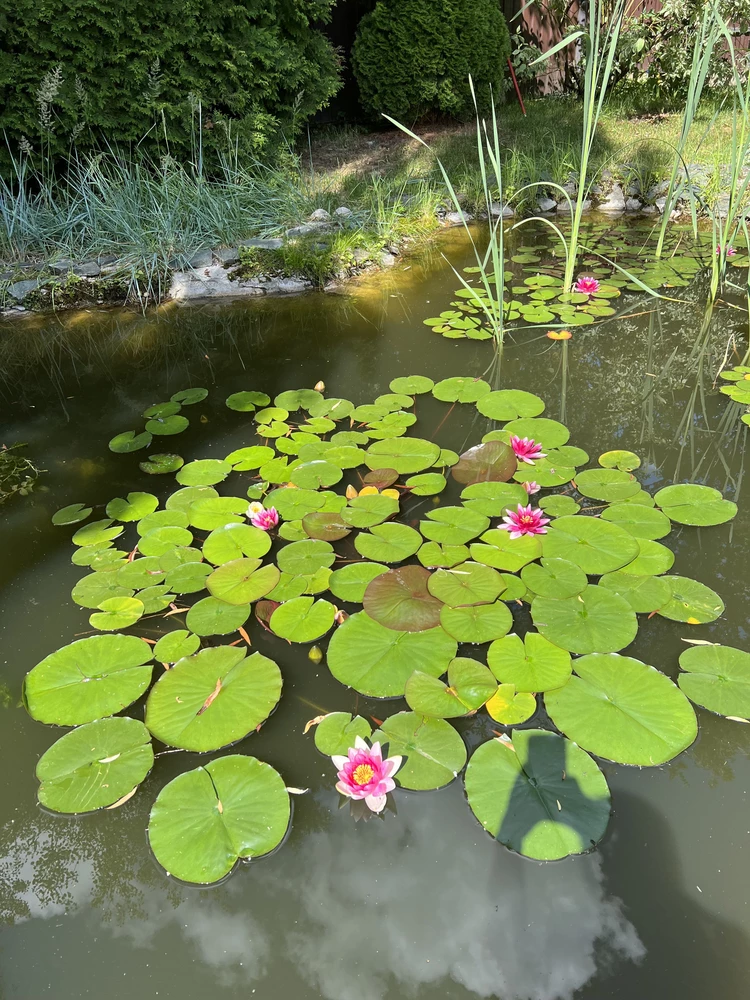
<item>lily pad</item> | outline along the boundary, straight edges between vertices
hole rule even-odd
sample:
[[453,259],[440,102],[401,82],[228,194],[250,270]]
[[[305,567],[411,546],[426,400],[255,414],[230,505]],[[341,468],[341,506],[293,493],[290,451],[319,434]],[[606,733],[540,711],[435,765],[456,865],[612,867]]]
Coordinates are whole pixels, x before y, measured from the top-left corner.
[[430,541],[423,544],[417,552],[418,560],[426,567],[436,567],[449,568],[465,561],[469,558],[469,549],[463,545],[443,545],[439,543]]
[[447,633],[459,642],[476,644],[489,642],[506,634],[512,626],[513,620],[511,613],[501,600],[493,603],[452,608],[446,605],[440,611],[440,624]]
[[430,577],[429,591],[440,601],[452,607],[493,603],[505,589],[505,583],[498,572],[482,563],[466,562],[451,569],[440,569]]
[[230,524],[243,524],[247,508],[247,502],[244,498],[236,497],[214,497],[197,500],[189,509],[189,520],[191,525],[203,531],[212,531]]
[[343,567],[332,572],[329,581],[329,588],[334,595],[341,600],[357,603],[363,602],[365,592],[369,583],[378,576],[389,572],[388,567],[379,563],[367,562],[358,562]]
[[320,392],[310,389],[286,390],[275,397],[274,405],[291,412],[301,409],[307,410],[321,404],[324,398]]
[[467,485],[489,482],[508,482],[517,470],[518,462],[510,446],[504,441],[490,440],[470,448],[461,455],[458,462],[451,469],[452,476],[457,482]]
[[410,712],[403,712],[386,719],[379,730],[373,734],[373,739],[389,746],[388,755],[399,755],[406,758],[396,778],[401,787],[416,790],[429,790],[442,787],[450,783],[465,766],[467,755],[465,745],[456,730],[445,720],[429,718]]
[[570,677],[572,668],[570,653],[553,644],[538,633],[527,632],[523,639],[514,634],[508,635],[492,643],[488,652],[488,665],[495,677],[503,684],[513,685],[518,692],[542,692],[563,686]]
[[64,735],[44,753],[37,764],[36,775],[41,784],[38,793],[40,803],[47,808],[60,813],[73,814],[86,813],[112,805],[135,790],[148,774],[153,765],[154,757],[150,735],[143,723],[131,718],[105,718],[82,726]]
[[631,534],[618,526],[594,517],[576,515],[557,518],[544,537],[542,544],[544,557],[565,559],[579,566],[587,575],[600,575],[623,567],[638,556],[639,543]]
[[615,572],[602,576],[599,582],[601,586],[623,597],[637,613],[650,613],[658,610],[670,601],[672,593],[668,580],[661,577],[649,575],[632,575],[624,570],[620,570]]
[[436,599],[427,588],[432,575],[421,566],[410,565],[391,570],[374,578],[367,586],[363,600],[364,611],[375,621],[394,631],[420,632],[440,625],[441,601]]
[[89,523],[78,529],[72,537],[73,544],[81,547],[90,546],[100,546],[105,543],[110,542],[123,533],[122,525],[113,525],[112,519],[107,518]]
[[175,393],[170,397],[171,401],[177,402],[183,405],[193,405],[204,400],[208,395],[208,390],[201,387],[197,387],[183,390],[181,390]]
[[144,605],[142,601],[134,597],[115,597],[103,601],[99,606],[99,611],[92,614],[89,618],[90,627],[103,631],[114,631],[127,628],[139,620],[144,613]]
[[189,630],[199,636],[224,635],[232,633],[245,623],[250,615],[250,604],[239,605],[229,604],[213,596],[201,600],[191,607],[186,616],[186,624]]
[[277,563],[280,570],[298,576],[312,575],[321,569],[331,567],[335,560],[336,556],[332,546],[327,541],[307,539],[286,545],[277,553]]
[[161,790],[150,813],[148,831],[150,845],[158,862],[172,875],[186,882],[208,884],[218,881],[228,874],[240,858],[257,858],[270,853],[282,842],[290,822],[290,801],[283,780],[270,765],[248,756],[229,755],[177,776]]
[[565,559],[547,558],[542,560],[541,565],[533,563],[524,567],[521,573],[521,578],[526,587],[537,596],[558,599],[563,599],[573,597],[582,592],[589,583],[585,572],[576,564]]
[[304,462],[294,469],[290,477],[290,482],[301,488],[314,490],[330,486],[339,482],[343,475],[342,469],[337,465],[321,460]]
[[226,457],[225,461],[229,463],[235,471],[249,471],[257,469],[273,459],[275,454],[274,449],[268,446],[258,445],[239,448],[233,451]]
[[724,603],[718,594],[698,581],[680,576],[667,576],[662,579],[669,584],[672,598],[658,609],[660,615],[669,619],[690,624],[701,624],[715,621],[724,612]]
[[674,563],[675,556],[671,550],[658,542],[641,538],[638,538],[639,550],[637,557],[622,568],[624,572],[635,575],[660,575],[669,571]]
[[110,451],[121,454],[134,452],[147,447],[151,444],[152,438],[152,434],[147,431],[139,432],[132,430],[118,434],[109,441],[108,446]]
[[331,603],[325,600],[315,600],[310,596],[300,596],[283,603],[272,613],[269,624],[271,629],[278,636],[291,642],[306,643],[315,641],[327,633],[333,625],[336,609]]
[[281,673],[275,662],[257,652],[247,657],[245,647],[216,646],[204,649],[180,661],[171,669],[163,673],[150,692],[146,704],[145,723],[151,733],[164,744],[196,752],[204,752],[218,749],[245,737],[265,721],[279,701],[282,685]]
[[314,738],[316,747],[319,751],[327,756],[340,755],[346,755],[349,749],[353,747],[357,737],[369,740],[372,730],[367,720],[359,716],[352,717],[350,713],[342,712],[333,712],[324,716],[316,726]]
[[395,631],[377,623],[363,611],[353,615],[336,630],[329,645],[327,658],[330,671],[337,680],[365,695],[378,698],[401,697],[404,693],[406,682],[415,669],[438,677],[445,672],[457,649],[457,643],[440,627],[421,632]]
[[465,716],[477,710],[494,694],[497,687],[496,681],[486,666],[471,658],[457,657],[448,666],[448,684],[431,675],[416,670],[406,683],[405,698],[410,708],[417,714],[437,718],[455,718]]
[[722,524],[734,518],[737,512],[737,505],[724,499],[719,491],[710,487],[692,484],[680,484],[663,488],[655,494],[654,501],[673,522],[686,525],[705,526]]
[[123,635],[103,635],[80,639],[47,656],[26,675],[24,682],[24,701],[31,716],[38,721],[59,726],[81,725],[117,713],[139,698],[149,686],[152,676],[152,652],[148,644],[138,637]]
[[231,394],[225,401],[225,404],[228,408],[238,412],[252,412],[258,407],[266,407],[270,402],[270,397],[265,393],[254,391],[242,391]]
[[183,432],[189,425],[189,419],[180,414],[175,414],[162,417],[157,417],[147,420],[145,427],[146,431],[152,435],[161,436],[171,436]]
[[542,553],[542,538],[547,536],[526,535],[511,540],[509,532],[499,529],[490,529],[481,536],[481,542],[472,543],[470,547],[471,558],[475,561],[490,566],[496,569],[517,572],[528,563],[538,559]]
[[433,387],[432,392],[436,399],[448,402],[470,403],[475,402],[491,392],[491,388],[487,382],[479,378],[467,377],[452,377],[439,382]]
[[206,587],[212,596],[227,604],[236,605],[247,605],[265,596],[277,585],[280,575],[279,568],[272,564],[262,566],[259,559],[239,558],[223,564],[213,571],[206,581]]
[[202,487],[185,487],[170,495],[165,502],[165,508],[168,510],[179,510],[188,512],[193,504],[201,500],[209,498],[215,498],[219,496],[218,492],[211,486],[204,486]]
[[391,497],[378,494],[367,495],[354,497],[341,512],[341,517],[344,522],[358,528],[370,528],[381,523],[398,512],[399,508],[399,501]]
[[436,443],[417,438],[400,437],[372,442],[365,455],[366,465],[372,470],[384,468],[393,469],[401,475],[418,473],[428,469],[439,458],[440,448]]
[[71,596],[74,602],[82,607],[98,610],[103,601],[113,598],[124,598],[133,596],[133,588],[121,586],[115,572],[94,572],[80,579],[71,592]]
[[570,436],[568,428],[560,422],[545,417],[529,417],[511,421],[504,425],[503,431],[510,435],[532,439],[538,444],[542,444],[545,450],[558,448],[566,444]]
[[641,463],[640,457],[636,454],[630,451],[624,450],[614,450],[603,453],[599,456],[598,461],[599,465],[607,469],[618,469],[623,471],[630,472],[640,467]]
[[126,499],[116,498],[110,501],[105,508],[108,517],[122,522],[139,521],[156,510],[159,504],[157,497],[149,493],[139,492],[130,492]]
[[477,408],[480,413],[494,420],[501,421],[508,421],[523,417],[535,417],[544,412],[545,405],[542,399],[534,394],[519,390],[500,390],[484,394],[477,402]]
[[174,473],[184,465],[184,460],[181,456],[171,453],[160,453],[150,455],[147,461],[139,462],[139,468],[144,472],[152,475]]
[[630,604],[623,598],[601,586],[588,586],[580,595],[562,600],[538,597],[533,600],[531,608],[532,619],[539,632],[551,642],[563,649],[582,654],[593,653],[610,653],[623,649],[634,640],[638,628],[636,616]]
[[651,507],[635,503],[614,503],[600,514],[602,519],[616,524],[623,528],[635,537],[656,540],[669,534],[671,530],[671,524],[669,518],[661,511]]
[[168,572],[165,585],[176,594],[183,594],[198,593],[205,589],[207,577],[213,572],[213,567],[205,562],[195,561],[180,564]]
[[267,532],[253,526],[245,524],[229,524],[211,531],[203,544],[203,555],[211,563],[217,566],[236,560],[244,556],[254,559],[260,558],[267,553],[271,546],[271,540]]
[[185,486],[210,486],[223,481],[233,469],[228,461],[213,459],[205,459],[190,462],[183,466],[176,474],[176,481]]
[[446,479],[441,473],[424,473],[413,476],[406,480],[406,485],[415,496],[430,496],[435,495],[443,491],[446,486]]
[[630,473],[614,469],[590,469],[576,474],[575,486],[583,496],[608,502],[622,501],[638,493],[641,489],[640,484]]
[[679,660],[683,673],[679,674],[678,685],[691,701],[716,714],[735,719],[750,719],[750,653],[733,647],[715,644],[690,647],[681,653]]
[[437,508],[427,513],[427,519],[420,522],[420,530],[427,539],[444,544],[458,545],[467,543],[489,528],[489,518],[477,511],[469,510],[462,506],[446,506]]
[[77,523],[86,519],[92,512],[92,507],[87,507],[81,503],[75,503],[59,509],[52,517],[51,520],[54,525],[65,525]]
[[433,380],[425,376],[419,375],[413,375],[395,378],[390,382],[389,387],[393,393],[402,393],[410,395],[421,394],[426,393],[431,391],[434,385]]
[[465,775],[466,794],[472,811],[484,829],[505,846],[525,856],[538,860],[554,860],[589,851],[605,834],[610,814],[610,796],[605,777],[590,756],[574,744],[553,733],[536,729],[514,731],[512,742],[495,739],[480,745],[472,756]]
[[154,659],[158,662],[165,663],[173,663],[196,652],[200,646],[200,638],[187,630],[179,629],[169,633],[161,638],[153,648]]
[[143,605],[144,610],[144,614],[154,614],[167,608],[175,598],[175,594],[169,592],[169,587],[165,584],[149,586],[141,590],[134,595]]
[[488,713],[492,719],[502,725],[513,726],[521,724],[529,720],[537,710],[537,703],[534,695],[526,692],[517,692],[513,684],[504,683],[499,685],[493,697],[489,699],[485,707]]
[[142,536],[138,544],[139,551],[145,556],[162,556],[176,546],[188,547],[192,541],[192,533],[187,529],[174,526],[164,526],[152,530]]
[[592,753],[619,763],[643,766],[655,766],[666,763],[692,744],[697,734],[697,723],[694,711],[686,697],[670,679],[653,667],[633,658],[614,654],[594,653],[575,660],[575,674],[565,686],[545,694],[545,705],[554,724],[575,743]]
[[369,531],[358,534],[354,541],[355,549],[366,559],[376,562],[397,563],[415,554],[422,544],[422,538],[416,530],[406,525],[395,523],[389,523],[380,525],[374,525]]

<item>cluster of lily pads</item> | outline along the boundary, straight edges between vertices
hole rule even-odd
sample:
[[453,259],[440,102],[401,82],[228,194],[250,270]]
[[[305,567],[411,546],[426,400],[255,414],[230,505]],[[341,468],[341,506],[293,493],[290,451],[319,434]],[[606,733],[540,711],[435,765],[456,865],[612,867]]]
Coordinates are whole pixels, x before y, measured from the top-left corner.
[[[118,434],[110,440],[108,447],[113,452],[122,454],[138,451],[151,446],[154,437],[171,437],[186,430],[190,420],[181,413],[183,406],[193,405],[203,401],[208,394],[208,390],[201,388],[193,388],[180,391],[172,395],[170,400],[149,406],[141,415],[146,422],[143,431],[129,430]],[[161,474],[175,472],[185,463],[182,457],[173,453],[157,453],[149,456],[149,460],[140,463],[141,470],[149,474]]]
[[[616,314],[612,302],[624,291],[643,291],[643,286],[652,289],[686,287],[701,270],[711,265],[711,248],[705,241],[694,244],[691,234],[678,230],[671,230],[661,258],[653,255],[652,226],[646,225],[612,228],[604,223],[590,225],[585,235],[586,245],[597,253],[583,252],[579,266],[583,273],[571,292],[563,292],[564,258],[559,247],[544,240],[516,247],[508,262],[519,266],[504,271],[503,308],[505,322],[519,320],[532,325],[559,324],[565,326],[587,325]],[[485,308],[491,304],[486,289],[481,285],[458,289],[450,308],[424,321],[433,331],[451,339],[491,339],[492,334],[484,322]],[[729,262],[736,267],[748,266],[748,254],[735,254]],[[467,281],[480,272],[480,267],[466,267]]]
[[[373,727],[367,718],[334,711],[312,721],[316,748],[338,760],[363,739],[381,743],[402,760],[394,781],[403,790],[441,789],[463,772],[468,804],[481,825],[504,845],[534,859],[553,859],[590,850],[605,832],[610,812],[608,783],[594,758],[642,766],[663,765],[694,742],[698,724],[690,700],[720,715],[750,717],[750,654],[718,645],[697,645],[682,654],[678,684],[656,668],[621,652],[636,638],[639,615],[695,624],[714,621],[725,607],[717,593],[698,581],[670,574],[674,553],[662,543],[675,525],[714,526],[734,518],[736,506],[706,485],[673,485],[650,495],[637,480],[638,456],[626,451],[606,452],[594,468],[562,423],[544,416],[545,402],[529,392],[492,388],[481,378],[395,378],[388,392],[365,406],[304,388],[269,397],[255,390],[232,395],[228,405],[253,417],[255,439],[221,459],[199,459],[182,465],[167,496],[138,491],[108,502],[104,517],[89,521],[93,508],[71,503],[52,518],[56,524],[75,524],[73,562],[87,570],[71,592],[95,632],[47,655],[25,676],[24,702],[33,719],[71,729],[38,761],[39,801],[48,809],[70,815],[119,806],[133,795],[154,766],[154,745],[209,754],[247,738],[268,720],[282,696],[283,675],[273,659],[249,649],[251,620],[288,643],[307,644],[341,684],[370,699],[406,699]],[[282,844],[291,819],[289,788],[275,769],[254,757],[234,752],[183,772],[162,788],[151,809],[147,836],[155,856],[168,872],[188,882],[209,884],[227,875],[239,860],[264,856]],[[477,444],[460,455],[408,432],[418,420],[419,396],[427,393],[448,404],[472,407],[494,424]],[[471,717],[495,732],[467,758],[467,744],[449,720]],[[502,517],[538,501],[530,532],[504,531]],[[259,501],[279,516],[257,521]],[[436,505],[443,490],[453,502]]]
[[747,408],[747,412],[741,414],[741,420],[750,426],[750,366],[744,365],[740,365],[720,373],[720,377],[730,383],[719,390],[734,401]]

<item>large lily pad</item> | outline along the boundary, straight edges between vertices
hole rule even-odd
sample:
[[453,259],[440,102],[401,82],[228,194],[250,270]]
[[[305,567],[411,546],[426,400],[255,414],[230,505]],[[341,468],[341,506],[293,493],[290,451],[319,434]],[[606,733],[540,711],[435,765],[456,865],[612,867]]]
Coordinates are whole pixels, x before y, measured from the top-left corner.
[[405,698],[410,708],[419,715],[437,718],[452,718],[464,716],[479,709],[495,692],[497,684],[492,674],[486,666],[471,658],[457,657],[449,663],[447,684],[438,678],[420,671],[415,671],[406,683]]
[[24,701],[31,716],[41,722],[64,726],[80,725],[117,713],[139,698],[150,685],[152,674],[152,652],[148,644],[138,637],[123,635],[103,635],[80,639],[47,656],[27,674],[24,683]]
[[379,563],[363,562],[358,562],[343,567],[332,572],[329,581],[329,588],[333,594],[341,600],[358,603],[362,602],[369,583],[378,576],[389,572],[388,567]]
[[679,576],[669,576],[662,578],[669,584],[672,598],[658,609],[660,615],[675,621],[685,622],[689,624],[701,624],[715,621],[724,612],[724,602],[718,594],[703,584],[692,579]]
[[467,768],[465,782],[469,805],[481,825],[502,844],[519,853],[538,860],[553,860],[589,851],[604,835],[610,815],[610,794],[605,778],[590,756],[574,744],[551,732],[530,729],[514,731],[512,742],[498,739],[488,741],[476,749]]
[[281,604],[272,614],[269,623],[271,630],[277,635],[290,642],[301,643],[313,642],[328,632],[333,625],[336,609],[331,603],[325,600],[316,600],[311,596],[299,596]]
[[542,692],[563,686],[571,676],[572,667],[570,654],[537,633],[527,632],[523,639],[514,634],[507,635],[491,644],[488,653],[488,665],[495,677],[503,684],[512,684],[518,692]]
[[577,474],[575,482],[576,487],[583,496],[608,502],[622,501],[637,494],[641,488],[637,479],[627,472],[615,469],[602,469],[586,470]]
[[672,596],[672,592],[667,579],[656,576],[644,575],[633,575],[622,569],[602,576],[600,580],[600,585],[623,597],[631,606],[636,613],[650,613],[658,610],[669,602]]
[[200,638],[187,630],[178,629],[163,636],[155,645],[153,651],[154,659],[162,663],[173,663],[196,652],[200,646]]
[[497,517],[502,516],[507,508],[515,509],[519,503],[524,504],[528,503],[528,495],[522,485],[514,483],[488,482],[479,482],[466,486],[461,493],[461,499],[464,506],[471,510],[476,511],[490,517]]
[[280,550],[277,556],[277,562],[280,570],[294,575],[311,575],[322,569],[331,567],[335,560],[335,553],[332,546],[326,541],[310,539],[291,543]]
[[417,552],[417,557],[423,566],[430,567],[450,568],[466,561],[469,557],[469,548],[463,545],[443,545],[439,543],[430,541],[423,544]]
[[284,839],[290,820],[290,800],[282,779],[271,766],[252,757],[231,754],[180,775],[166,785],[159,794],[150,813],[148,830],[149,842],[157,860],[172,875],[186,882],[208,884],[218,881],[229,873],[239,859],[261,857],[273,851]]
[[490,529],[481,536],[481,542],[473,542],[470,547],[470,553],[473,560],[497,569],[516,573],[527,564],[539,558],[542,553],[542,536],[532,535],[524,535],[516,539],[511,539],[509,532],[499,529]]
[[529,438],[542,445],[546,451],[565,445],[569,438],[569,429],[559,422],[545,417],[523,417],[509,422],[503,427],[504,432],[523,438]]
[[163,743],[187,750],[202,752],[218,749],[245,737],[265,721],[277,704],[281,694],[282,680],[280,672],[275,662],[257,652],[247,656],[244,647],[214,646],[183,659],[161,676],[150,692],[146,706],[145,722],[151,733]]
[[506,605],[500,600],[492,603],[458,607],[443,606],[440,613],[440,623],[444,630],[459,642],[476,644],[489,642],[506,634],[512,626],[513,618]]
[[131,718],[119,717],[101,719],[79,727],[63,736],[44,753],[37,765],[36,774],[41,784],[38,793],[40,804],[59,813],[74,814],[89,812],[112,805],[131,793],[145,778],[153,766],[154,757],[150,734],[143,723]]
[[571,598],[559,600],[538,597],[533,600],[531,608],[532,619],[539,632],[551,642],[563,649],[582,654],[598,652],[603,653],[615,652],[629,645],[635,637],[638,627],[635,613],[625,599],[600,586],[588,586],[582,593]]
[[458,545],[465,544],[475,538],[487,529],[490,523],[487,516],[476,511],[470,510],[462,506],[446,506],[437,508],[427,513],[427,519],[420,522],[420,530],[427,539],[443,544]]
[[468,377],[453,377],[442,380],[434,386],[432,391],[434,396],[441,401],[467,403],[475,402],[491,391],[489,384],[480,378]]
[[513,476],[518,466],[517,460],[510,446],[504,441],[490,440],[470,448],[461,455],[457,464],[452,467],[451,474],[456,481],[465,485],[470,485],[485,482],[508,482]]
[[719,491],[707,486],[692,484],[680,484],[663,488],[655,494],[654,501],[673,522],[686,525],[703,526],[722,524],[732,519],[737,514],[737,505],[724,499]]
[[189,516],[190,524],[202,531],[212,531],[230,524],[244,524],[244,516],[247,510],[247,500],[239,497],[217,497],[199,500],[192,504],[189,510]]
[[679,660],[683,673],[679,674],[678,683],[680,688],[693,702],[717,714],[735,719],[750,720],[750,653],[733,647],[713,644],[690,647],[681,653]]
[[388,745],[388,755],[399,755],[405,758],[402,766],[397,775],[397,781],[402,787],[417,790],[428,790],[442,787],[450,783],[465,765],[467,756],[465,745],[456,730],[445,720],[429,718],[410,712],[402,712],[385,720],[381,727],[372,738]]
[[217,566],[245,557],[256,559],[260,558],[267,553],[271,546],[271,540],[267,532],[253,526],[245,524],[228,524],[212,531],[203,544],[203,555],[207,561]]
[[544,412],[545,405],[542,399],[534,394],[519,390],[506,389],[487,393],[479,398],[476,404],[479,412],[493,420],[502,421],[508,421],[523,417],[535,417]]
[[419,670],[438,677],[447,670],[448,665],[456,653],[457,643],[440,627],[421,632],[395,631],[377,623],[363,611],[351,616],[334,634],[329,645],[327,658],[330,671],[337,680],[365,695],[380,698],[401,697],[404,693],[406,683],[414,670]]
[[454,608],[461,606],[493,603],[506,588],[505,582],[497,571],[480,563],[466,562],[451,569],[440,569],[432,575],[429,584],[430,593],[444,603]]
[[576,564],[565,559],[555,558],[546,558],[541,560],[541,565],[533,563],[524,567],[521,573],[521,579],[528,589],[537,596],[558,599],[563,599],[573,597],[582,592],[589,583],[585,572]]
[[664,545],[656,541],[638,538],[639,548],[638,555],[633,560],[622,567],[623,571],[635,575],[660,575],[668,572],[674,564],[675,554]]
[[343,521],[353,527],[362,528],[370,528],[381,523],[398,512],[399,508],[399,501],[394,498],[379,494],[371,494],[354,497],[340,513]]
[[415,554],[422,544],[422,539],[418,531],[406,525],[394,523],[373,526],[368,533],[363,532],[356,536],[354,543],[356,549],[365,559],[377,562],[392,563],[397,563]]
[[211,595],[227,604],[236,605],[246,605],[268,594],[277,585],[280,575],[279,568],[273,564],[262,566],[259,559],[239,558],[223,564],[213,571],[206,581],[206,587]]
[[654,540],[667,536],[671,530],[671,525],[668,517],[660,510],[634,502],[632,503],[616,503],[604,510],[601,515],[602,519],[616,524],[624,529],[637,538]]
[[191,607],[186,616],[186,624],[189,630],[200,636],[222,635],[229,634],[235,631],[246,622],[250,614],[250,604],[235,605],[227,603],[215,597],[208,597],[199,601]]
[[620,568],[635,559],[639,552],[639,542],[628,532],[618,526],[593,517],[574,515],[557,518],[543,539],[542,546],[545,557],[565,559],[577,565],[587,574],[604,574]]
[[113,598],[133,597],[133,589],[119,584],[117,572],[94,572],[81,578],[71,592],[71,596],[74,602],[83,607],[97,610],[104,601]]
[[106,507],[106,512],[108,517],[122,522],[139,521],[156,510],[159,504],[157,497],[149,493],[141,492],[130,492],[125,499],[119,497],[109,501]]
[[359,716],[352,717],[350,713],[342,712],[334,712],[326,715],[317,723],[314,736],[316,748],[322,753],[328,756],[339,755],[346,755],[349,749],[354,747],[356,738],[370,738],[372,730],[370,723],[365,719]]
[[686,697],[667,676],[641,661],[621,655],[595,653],[575,660],[575,674],[565,686],[545,694],[545,705],[554,725],[580,746],[597,755],[620,763],[644,766],[664,764],[692,744],[697,734],[695,713]]
[[389,387],[393,393],[403,393],[411,395],[427,393],[431,391],[434,385],[433,380],[425,376],[419,375],[412,375],[395,378],[390,382]]
[[366,588],[363,600],[364,611],[374,620],[390,629],[411,632],[420,632],[440,625],[441,601],[435,598],[427,588],[432,574],[421,566],[410,565],[390,570],[374,578]]
[[440,453],[440,447],[435,443],[417,438],[400,437],[372,442],[365,455],[366,465],[372,470],[386,468],[393,469],[401,475],[418,473],[427,469],[435,463]]
[[90,616],[89,622],[92,627],[101,631],[114,631],[127,628],[137,622],[142,616],[145,610],[143,602],[135,597],[108,598],[99,605],[99,611]]

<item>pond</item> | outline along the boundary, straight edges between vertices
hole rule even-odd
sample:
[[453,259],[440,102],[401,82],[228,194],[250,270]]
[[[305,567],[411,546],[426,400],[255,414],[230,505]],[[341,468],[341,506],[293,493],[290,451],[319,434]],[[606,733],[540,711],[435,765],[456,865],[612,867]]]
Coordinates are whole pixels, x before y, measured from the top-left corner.
[[[437,380],[465,375],[538,394],[592,459],[611,448],[631,450],[643,459],[637,477],[651,493],[673,482],[701,481],[740,504],[735,520],[706,529],[676,525],[667,542],[676,555],[673,573],[692,577],[721,593],[726,611],[711,624],[689,625],[655,616],[626,651],[675,679],[687,637],[748,649],[749,507],[743,494],[744,433],[725,419],[729,401],[712,386],[726,350],[746,343],[747,316],[720,304],[697,352],[693,348],[705,317],[699,288],[680,289],[684,302],[624,295],[615,315],[589,327],[575,327],[565,349],[539,329],[519,329],[507,340],[499,363],[488,342],[446,339],[422,323],[448,308],[457,281],[446,260],[434,251],[339,294],[156,310],[144,316],[122,311],[66,314],[2,328],[3,440],[28,442],[28,453],[44,471],[37,491],[0,509],[2,529],[2,844],[0,993],[9,1000],[154,997],[379,1000],[496,997],[505,1000],[649,1000],[745,997],[750,947],[746,870],[750,848],[750,727],[698,708],[699,739],[667,765],[645,768],[598,761],[612,792],[612,815],[606,833],[594,852],[542,864],[506,850],[485,833],[467,807],[461,779],[431,793],[397,790],[383,821],[355,822],[335,790],[335,770],[304,732],[307,722],[325,712],[342,711],[380,720],[407,705],[364,698],[336,681],[323,663],[251,623],[252,647],[277,661],[284,677],[284,694],[270,722],[227,752],[258,755],[305,795],[294,795],[291,829],[281,849],[210,887],[189,886],[166,876],[149,849],[146,830],[153,800],[172,777],[206,760],[197,754],[165,753],[132,799],[117,809],[71,819],[39,808],[34,768],[61,730],[36,723],[19,704],[23,676],[45,656],[88,632],[85,614],[68,596],[84,570],[71,564],[70,529],[51,525],[54,511],[76,501],[99,505],[137,489],[163,496],[175,489],[172,476],[147,476],[137,466],[147,453],[113,454],[106,442],[138,423],[143,409],[189,386],[206,386],[209,396],[190,408],[190,428],[167,443],[187,460],[222,457],[257,440],[251,415],[226,408],[228,395],[252,388],[271,395],[324,381],[327,395],[369,403],[398,376],[415,373]],[[479,441],[491,424],[472,406],[447,407],[427,394],[418,400],[419,434],[459,453]],[[457,726],[470,750],[499,729],[485,714]],[[472,263],[464,235],[454,232],[442,245],[456,268]],[[433,497],[410,497],[405,520],[413,524],[433,506]]]

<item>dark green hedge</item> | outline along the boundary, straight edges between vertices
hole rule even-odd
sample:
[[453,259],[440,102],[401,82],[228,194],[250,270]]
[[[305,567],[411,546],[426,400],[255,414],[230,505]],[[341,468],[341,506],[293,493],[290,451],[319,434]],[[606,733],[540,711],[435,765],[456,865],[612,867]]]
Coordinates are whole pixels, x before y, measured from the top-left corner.
[[[191,106],[201,99],[206,140],[217,139],[225,130],[220,122],[232,120],[232,134],[251,150],[263,145],[275,125],[301,121],[325,104],[338,87],[338,59],[327,39],[310,22],[327,20],[335,0],[246,0],[213,4],[204,0],[15,0],[0,7],[0,126],[14,146],[25,135],[36,149],[43,141],[54,152],[66,152],[73,136],[79,149],[94,145],[136,143],[165,153],[168,139],[170,153],[182,154],[191,147]],[[40,126],[40,117],[49,123],[49,129]]]
[[498,0],[378,0],[375,9],[360,22],[353,50],[353,65],[365,109],[374,114],[386,113],[406,123],[427,112],[436,111],[458,117],[466,117],[474,112],[467,78],[472,75],[481,109],[488,107],[490,83],[497,99],[502,95],[510,47],[509,31]]

